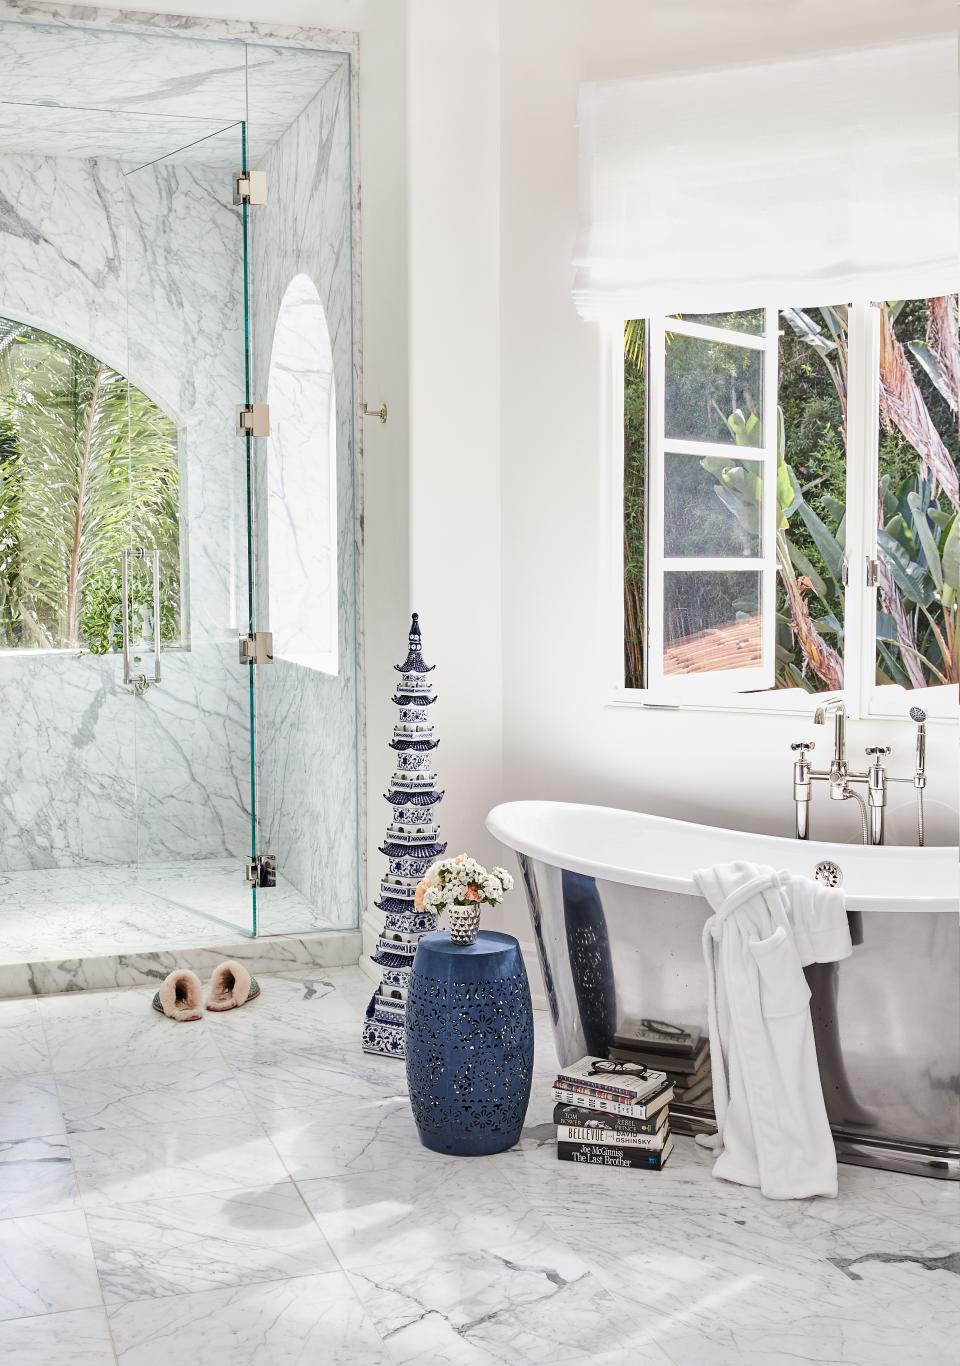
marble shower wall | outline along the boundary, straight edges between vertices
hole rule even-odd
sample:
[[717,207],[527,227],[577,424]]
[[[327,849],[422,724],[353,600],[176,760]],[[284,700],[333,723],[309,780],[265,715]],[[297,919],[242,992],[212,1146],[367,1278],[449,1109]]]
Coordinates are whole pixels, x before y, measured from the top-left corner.
[[[336,387],[339,609],[339,672],[335,677],[280,658],[257,674],[257,739],[262,850],[277,854],[281,873],[334,923],[349,927],[357,924],[360,890],[358,731],[359,721],[356,487],[355,472],[350,62],[342,57],[334,74],[263,159],[256,159],[257,129],[250,129],[255,165],[267,172],[269,204],[253,212],[252,247],[255,388],[258,401],[265,401],[272,341],[281,299],[292,277],[303,272],[315,283],[323,303],[332,346]],[[261,518],[258,536],[258,583],[261,620],[268,621],[269,547],[266,540],[266,518]],[[260,440],[257,457],[259,505],[265,508],[267,443]],[[263,930],[283,929],[271,923],[269,893],[258,897]]]
[[243,392],[241,223],[223,166],[163,161],[126,176],[131,166],[108,160],[5,153],[0,158],[0,314],[36,325],[76,343],[131,378],[175,419],[179,434],[190,631],[189,649],[164,652],[162,683],[138,699],[122,684],[120,658],[26,651],[0,653],[0,849],[7,869],[241,855],[248,843],[250,793],[246,673],[237,663],[236,642],[246,590],[243,445],[233,432]]

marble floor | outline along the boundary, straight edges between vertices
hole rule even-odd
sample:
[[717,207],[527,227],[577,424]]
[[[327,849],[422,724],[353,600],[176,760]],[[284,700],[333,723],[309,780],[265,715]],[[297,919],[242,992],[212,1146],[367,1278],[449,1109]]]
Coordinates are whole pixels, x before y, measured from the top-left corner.
[[662,1174],[569,1168],[554,1156],[549,1088],[554,1061],[545,1018],[538,1014],[536,1077],[527,1128],[517,1149],[486,1160],[439,1157],[420,1146],[411,1120],[402,1064],[360,1052],[359,1023],[371,986],[358,969],[318,969],[264,977],[262,999],[237,1012],[176,1025],[150,1011],[151,988],[0,1002],[0,1360],[13,1366],[168,1366],[172,1360],[198,1366],[417,1366],[555,1363],[573,1366],[795,1366],[801,1362],[870,1366],[954,1366],[960,1330],[960,1187],[843,1166],[838,1201],[768,1202],[759,1193],[711,1180],[709,1155],[684,1138]]
[[[170,945],[220,943],[226,930],[251,933],[251,890],[243,883],[240,859],[217,859],[130,867],[107,866],[21,871],[0,875],[0,965],[133,952]],[[258,891],[258,929],[261,934],[301,934],[338,927],[280,876],[277,887]]]

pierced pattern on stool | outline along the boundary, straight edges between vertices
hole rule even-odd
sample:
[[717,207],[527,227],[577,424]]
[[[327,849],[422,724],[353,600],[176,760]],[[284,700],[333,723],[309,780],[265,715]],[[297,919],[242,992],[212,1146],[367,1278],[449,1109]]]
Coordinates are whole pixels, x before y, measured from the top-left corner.
[[421,1132],[440,1138],[454,1130],[472,1137],[519,1137],[529,1098],[534,1048],[532,1005],[525,973],[483,982],[455,983],[413,972],[406,1014],[410,1036],[416,1038],[416,1049],[408,1055],[407,1075],[414,1118]]

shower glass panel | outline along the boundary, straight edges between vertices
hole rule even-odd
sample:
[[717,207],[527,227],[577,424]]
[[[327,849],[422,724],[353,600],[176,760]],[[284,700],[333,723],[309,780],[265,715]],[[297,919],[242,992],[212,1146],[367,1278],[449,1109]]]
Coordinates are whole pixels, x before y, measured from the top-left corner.
[[[154,895],[248,933],[254,932],[255,890],[243,881],[243,864],[255,854],[255,802],[251,758],[253,741],[252,666],[239,661],[238,638],[252,632],[248,489],[249,439],[238,434],[238,412],[247,399],[246,207],[234,204],[234,176],[245,168],[245,119],[210,129],[208,118],[194,118],[190,129],[168,118],[141,163],[123,167],[124,260],[129,374],[153,374],[164,387],[163,400],[176,413],[179,462],[179,563],[160,539],[167,524],[158,507],[145,530],[135,502],[136,481],[131,475],[130,546],[139,573],[140,601],[130,602],[131,625],[145,621],[143,648],[135,656],[134,701],[137,831],[140,878]],[[131,466],[145,455],[131,415],[127,456]],[[243,114],[245,95],[238,79],[229,108]],[[232,55],[242,71],[244,49],[237,46]],[[151,604],[160,608],[159,633]]]
[[[72,953],[229,940],[230,932],[270,934],[357,927],[360,907],[358,549],[355,459],[352,68],[347,53],[86,26],[1,21],[0,176],[7,210],[0,217],[0,549],[9,530],[10,489],[17,495],[16,553],[0,562],[0,764],[8,777],[9,799],[0,805],[0,853],[5,871],[35,879],[19,898],[36,924],[57,921],[51,904],[65,887],[63,924]],[[57,365],[69,372],[60,416],[66,473],[45,517],[41,442],[28,432],[26,368],[43,352],[48,391]],[[242,171],[264,172],[267,202],[235,203],[235,176]],[[238,433],[239,409],[267,404],[270,436]],[[50,621],[32,612],[31,565]],[[59,958],[61,939],[23,952]]]
[[[270,406],[270,436],[255,439],[257,619],[273,636],[274,663],[257,669],[257,787],[261,848],[277,857],[278,886],[258,892],[258,931],[267,934],[357,927],[360,903],[358,559],[355,435],[351,127],[351,63],[347,54],[274,46],[250,50],[248,145],[251,167],[266,174],[267,204],[250,209],[253,401]],[[275,91],[284,91],[289,103],[286,123],[277,121]]]
[[[0,850],[6,871],[24,874],[22,901],[37,925],[63,926],[49,945],[31,927],[23,956],[61,957],[64,939],[79,952],[217,940],[255,932],[255,894],[243,874],[256,849],[252,664],[241,663],[237,640],[253,630],[251,442],[238,434],[238,409],[249,399],[247,209],[234,203],[234,175],[245,167],[247,51],[243,44],[79,28],[0,22],[5,85],[0,110],[0,167],[10,212],[0,222],[0,506],[15,544],[14,568],[0,582],[0,690],[16,703],[0,712],[0,758],[10,787],[0,815]],[[27,570],[34,566],[48,621],[36,618]],[[54,448],[62,460],[57,482],[45,491],[40,480]],[[49,410],[45,431],[33,419]]]

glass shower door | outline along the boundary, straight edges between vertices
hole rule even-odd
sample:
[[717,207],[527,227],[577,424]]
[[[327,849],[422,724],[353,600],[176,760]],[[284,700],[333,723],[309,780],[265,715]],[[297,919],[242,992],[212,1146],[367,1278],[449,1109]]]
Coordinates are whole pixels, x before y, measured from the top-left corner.
[[[17,679],[28,677],[28,704],[0,729],[0,760],[20,777],[17,812],[0,830],[6,861],[43,869],[91,869],[91,885],[116,884],[119,930],[144,943],[144,918],[170,929],[152,942],[212,940],[228,932],[292,933],[357,927],[361,892],[360,765],[359,523],[354,421],[352,90],[351,58],[342,52],[59,25],[0,23],[3,45],[17,56],[6,73],[0,155],[21,216],[2,234],[0,342],[25,365],[35,341],[59,363],[110,387],[110,404],[80,403],[72,381],[65,411],[97,411],[96,497],[87,497],[82,420],[72,420],[60,435],[74,486],[41,508],[18,466],[17,515],[39,509],[17,552],[55,540],[62,551],[55,572],[39,565],[35,594],[0,599]],[[266,177],[268,201],[249,207],[234,202],[234,175],[248,166]],[[270,436],[238,432],[238,409],[269,405]],[[277,855],[277,887],[257,892],[243,870]],[[237,647],[274,629],[273,663],[249,662]],[[29,711],[56,713],[60,749]],[[84,513],[83,548],[70,521],[68,493]],[[33,560],[15,566],[18,587],[32,587]],[[14,461],[0,436],[0,465]]]
[[[360,740],[359,537],[355,450],[353,220],[351,64],[347,54],[258,45],[249,68],[250,165],[266,177],[267,203],[249,209],[253,402],[269,409],[269,435],[255,439],[257,530],[256,618],[272,635],[272,664],[256,666],[258,820],[263,850],[277,859],[277,886],[258,895],[257,924],[260,934],[307,934],[356,928],[361,900]],[[281,92],[286,100],[283,120],[277,118]]]
[[[149,129],[151,155],[122,170],[122,215],[127,314],[127,372],[169,416],[176,440],[172,465],[156,430],[143,420],[131,387],[125,460],[128,495],[128,535],[124,555],[124,679],[134,695],[134,754],[138,881],[158,902],[187,914],[196,938],[195,912],[207,917],[211,930],[255,932],[255,891],[244,875],[255,854],[253,665],[244,661],[239,643],[252,632],[252,508],[250,469],[252,437],[240,432],[239,414],[249,395],[246,234],[246,206],[234,204],[234,178],[245,166],[245,122],[212,127],[209,118],[167,119]],[[166,458],[165,479],[156,476]]]

